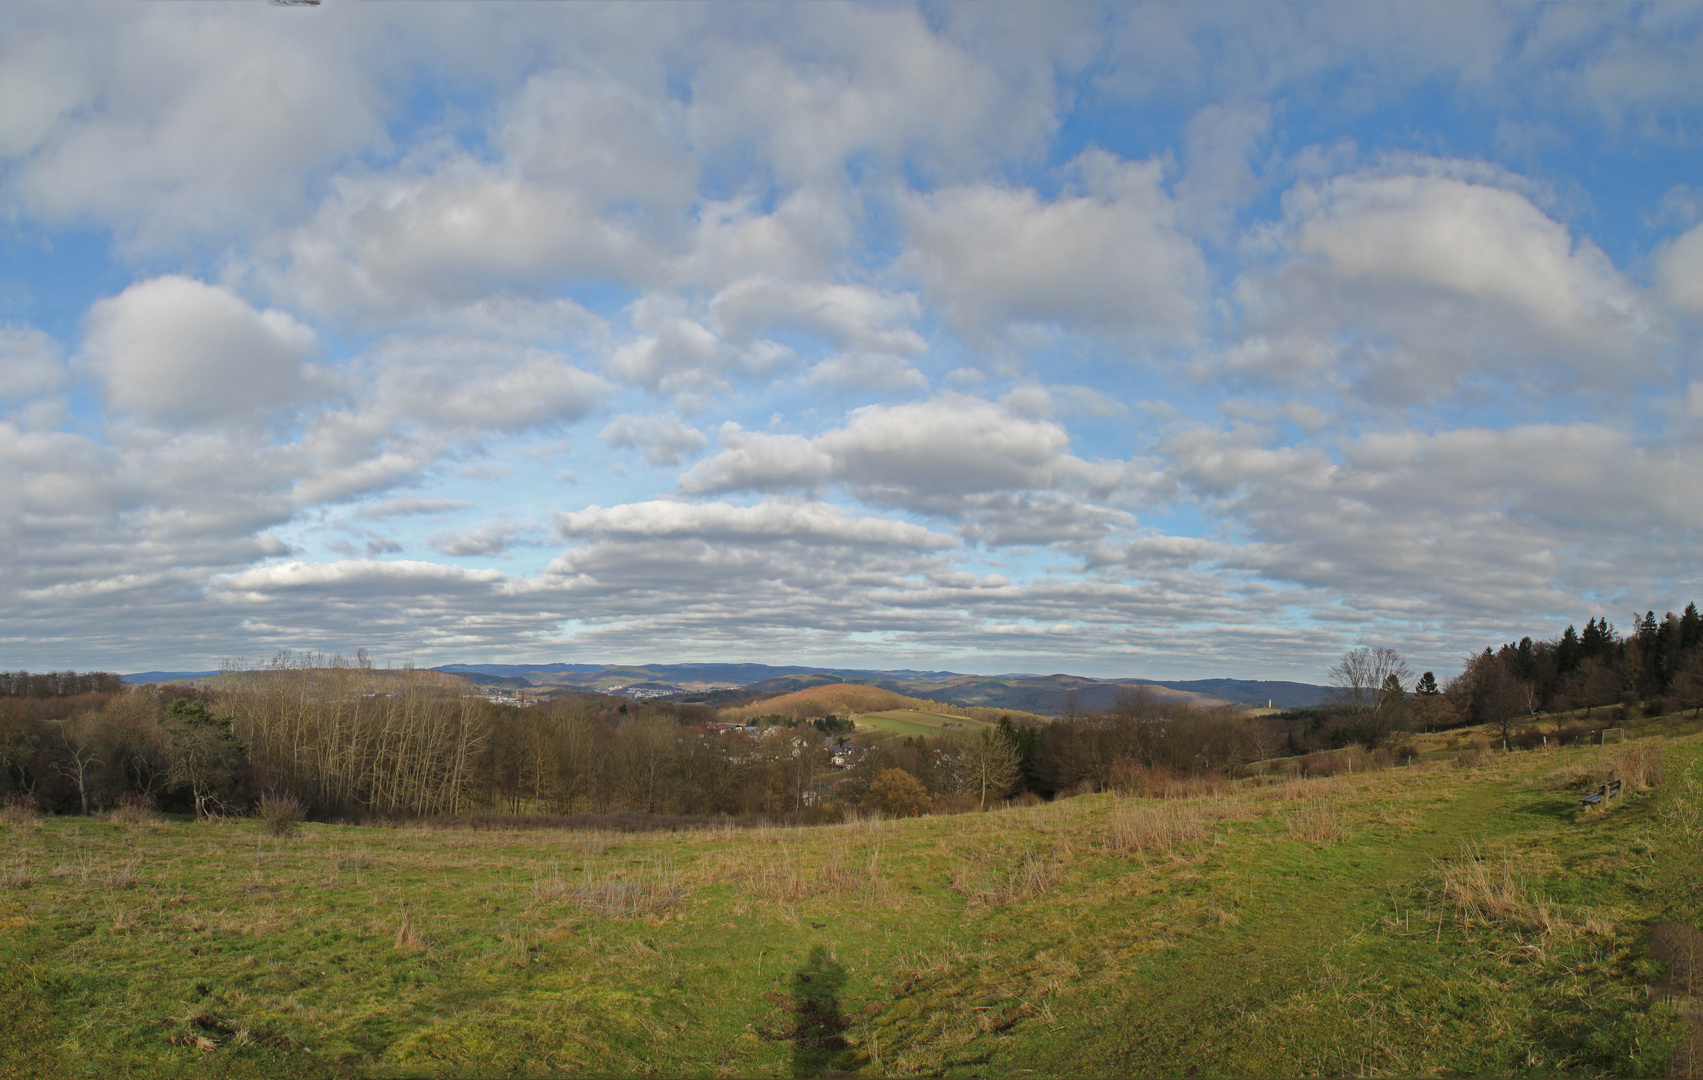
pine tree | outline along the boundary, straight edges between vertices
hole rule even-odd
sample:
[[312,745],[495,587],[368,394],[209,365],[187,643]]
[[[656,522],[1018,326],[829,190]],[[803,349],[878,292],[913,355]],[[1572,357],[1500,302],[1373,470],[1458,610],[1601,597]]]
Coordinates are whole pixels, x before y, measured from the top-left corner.
[[1690,602],[1685,608],[1680,620],[1682,649],[1689,650],[1703,644],[1703,613],[1700,613],[1695,602]]

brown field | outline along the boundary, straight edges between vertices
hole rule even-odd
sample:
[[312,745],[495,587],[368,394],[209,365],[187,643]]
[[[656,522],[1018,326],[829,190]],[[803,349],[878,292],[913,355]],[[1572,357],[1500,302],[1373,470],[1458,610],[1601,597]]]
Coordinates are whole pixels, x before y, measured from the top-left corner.
[[817,686],[761,701],[752,705],[722,710],[719,716],[729,722],[743,722],[759,716],[777,715],[792,719],[812,718],[827,715],[854,715],[859,713],[921,707],[926,703],[882,688],[858,684],[839,683]]

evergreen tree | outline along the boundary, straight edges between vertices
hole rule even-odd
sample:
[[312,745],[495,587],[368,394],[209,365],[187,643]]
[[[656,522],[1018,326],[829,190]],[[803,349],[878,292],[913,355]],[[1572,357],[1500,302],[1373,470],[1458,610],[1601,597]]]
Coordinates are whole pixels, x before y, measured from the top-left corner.
[[1425,671],[1416,684],[1414,692],[1417,696],[1428,697],[1439,695],[1440,691],[1433,672]]
[[1570,624],[1564,632],[1556,646],[1556,658],[1558,671],[1562,674],[1571,673],[1583,659],[1582,644],[1574,627]]
[[1703,644],[1703,613],[1700,613],[1695,602],[1690,602],[1686,607],[1680,618],[1681,638],[1681,649],[1688,651]]

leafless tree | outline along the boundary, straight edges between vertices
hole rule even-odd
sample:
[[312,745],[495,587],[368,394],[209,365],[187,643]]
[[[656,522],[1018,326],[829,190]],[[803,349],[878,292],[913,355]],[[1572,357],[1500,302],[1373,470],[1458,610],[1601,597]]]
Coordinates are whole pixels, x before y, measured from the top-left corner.
[[983,810],[991,799],[999,799],[1009,793],[1017,780],[1021,759],[1017,749],[1002,735],[996,731],[982,730],[976,738],[965,742],[958,754],[958,765],[965,794],[975,793]]
[[60,729],[60,746],[50,765],[54,772],[73,783],[78,791],[82,815],[89,814],[89,789],[95,783],[102,760],[99,754],[99,743],[91,717],[84,715],[63,723]]
[[1346,710],[1359,738],[1369,745],[1377,745],[1394,730],[1405,698],[1405,687],[1413,676],[1398,651],[1387,647],[1362,647],[1346,651],[1328,673],[1332,702]]

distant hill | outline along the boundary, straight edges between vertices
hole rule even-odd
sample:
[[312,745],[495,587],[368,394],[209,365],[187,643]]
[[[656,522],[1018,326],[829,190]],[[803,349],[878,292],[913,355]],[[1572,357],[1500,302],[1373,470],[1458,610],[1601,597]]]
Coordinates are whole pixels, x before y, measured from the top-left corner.
[[[433,670],[461,676],[477,686],[556,692],[594,691],[720,704],[735,700],[779,695],[838,684],[856,684],[879,688],[905,697],[934,700],[961,706],[1015,710],[1049,716],[1063,715],[1074,690],[1076,707],[1083,712],[1110,708],[1119,689],[1140,685],[1166,697],[1206,706],[1228,704],[1287,709],[1322,705],[1328,692],[1324,686],[1294,682],[1221,678],[1195,680],[1097,679],[1065,674],[981,676],[934,670],[903,669],[883,671],[813,667],[707,663],[620,665],[549,663],[545,664],[445,664]],[[128,683],[162,683],[207,678],[221,674],[216,671],[150,671],[121,676]]]
[[742,707],[722,710],[719,715],[732,721],[742,722],[764,715],[779,715],[794,719],[810,718],[828,715],[844,715],[920,706],[921,702],[885,688],[840,682],[803,689]]
[[221,669],[202,671],[155,671],[127,674],[120,676],[125,683],[134,685],[175,683],[216,676],[222,674]]
[[1223,679],[1159,682],[1154,685],[1213,696],[1230,703],[1264,706],[1268,701],[1275,708],[1307,708],[1323,704],[1329,691],[1328,687],[1294,682]]

